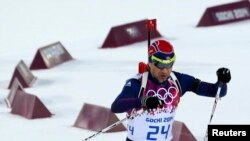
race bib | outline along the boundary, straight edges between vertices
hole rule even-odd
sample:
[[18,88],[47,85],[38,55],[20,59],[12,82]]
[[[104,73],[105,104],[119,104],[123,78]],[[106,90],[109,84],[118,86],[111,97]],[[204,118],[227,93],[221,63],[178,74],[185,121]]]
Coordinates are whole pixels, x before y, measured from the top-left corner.
[[159,112],[153,115],[153,114],[145,112],[146,113],[144,113],[133,118],[128,120],[127,129],[127,134],[128,138],[134,141],[169,141],[172,139],[172,135],[171,130],[172,132],[172,126],[174,119],[173,120],[174,114],[174,113]]

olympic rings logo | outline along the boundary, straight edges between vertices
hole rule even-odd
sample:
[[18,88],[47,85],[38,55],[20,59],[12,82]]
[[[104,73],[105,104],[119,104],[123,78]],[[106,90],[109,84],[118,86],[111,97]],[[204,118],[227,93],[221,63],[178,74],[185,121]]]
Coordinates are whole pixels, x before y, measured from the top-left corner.
[[167,89],[169,90],[164,89],[166,88],[161,88],[157,90],[157,92],[154,91],[156,90],[148,90],[146,96],[157,97],[165,102],[165,104],[171,104],[174,100],[174,98],[176,98],[178,91],[179,90],[175,87],[172,86]]

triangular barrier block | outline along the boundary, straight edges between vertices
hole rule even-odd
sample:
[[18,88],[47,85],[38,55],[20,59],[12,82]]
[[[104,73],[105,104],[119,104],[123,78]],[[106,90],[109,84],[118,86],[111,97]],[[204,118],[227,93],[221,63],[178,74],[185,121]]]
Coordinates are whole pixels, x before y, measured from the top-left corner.
[[16,77],[24,88],[31,87],[37,79],[37,77],[35,77],[27,66],[22,59],[17,65],[14,71],[13,75],[9,84],[8,88],[9,90],[12,86],[14,80]]
[[[77,127],[94,131],[99,131],[120,120],[118,118],[114,113],[112,113],[110,109],[104,107],[91,104],[85,103],[82,108],[74,124],[75,127]],[[119,124],[119,125],[115,127],[108,131],[106,132],[113,132],[126,131],[126,129],[123,124]]]
[[184,123],[179,121],[174,121],[173,125],[173,129],[172,131],[173,135],[173,139],[170,141],[197,141],[194,136]]
[[[138,21],[113,27],[112,27],[105,40],[101,48],[113,48],[131,44],[134,43],[147,40],[148,30],[147,32],[146,23],[147,19],[139,21]],[[162,35],[156,30],[151,32],[151,38],[155,38],[162,37]]]
[[17,91],[17,93],[14,99],[12,108],[11,112],[12,114],[16,114],[24,117],[30,119],[42,118],[51,117],[52,115],[50,112],[40,100],[37,96],[23,92],[24,91]]
[[65,62],[73,59],[72,57],[62,44],[58,40],[58,42],[53,43],[43,47],[39,48],[36,53],[31,65],[30,68],[32,70],[43,69],[47,69],[56,66]]
[[24,91],[23,86],[22,86],[17,78],[14,78],[14,80],[10,89],[10,91],[6,99],[5,100],[5,101],[7,105],[7,107],[11,108],[12,107],[15,96],[17,93],[17,91]]
[[240,2],[236,2],[220,5],[216,6],[207,8],[199,22],[197,26],[198,27],[204,26],[208,26],[219,25],[234,22],[241,21],[243,20],[250,19],[250,2],[248,1],[238,1]]

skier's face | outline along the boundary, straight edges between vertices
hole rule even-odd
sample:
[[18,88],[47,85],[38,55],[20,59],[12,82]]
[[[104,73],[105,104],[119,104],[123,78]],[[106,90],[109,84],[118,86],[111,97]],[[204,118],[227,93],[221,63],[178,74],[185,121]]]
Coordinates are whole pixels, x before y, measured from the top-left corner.
[[161,83],[167,79],[170,75],[170,74],[172,71],[172,67],[161,68],[161,69],[157,67],[156,66],[155,64],[151,63],[149,63],[149,65],[150,71],[153,77],[154,77]]

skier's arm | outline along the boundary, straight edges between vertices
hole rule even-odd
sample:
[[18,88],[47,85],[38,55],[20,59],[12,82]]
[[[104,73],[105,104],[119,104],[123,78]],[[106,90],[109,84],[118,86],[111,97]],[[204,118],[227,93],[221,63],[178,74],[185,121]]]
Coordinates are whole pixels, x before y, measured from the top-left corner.
[[[215,97],[216,95],[217,90],[219,85],[219,82],[217,82],[214,84],[206,82],[202,82],[201,80],[201,82],[195,93],[202,96]],[[220,97],[222,97],[226,95],[227,91],[227,84],[223,84],[222,87],[221,91],[220,92]]]
[[138,96],[141,85],[141,82],[139,80],[135,79],[131,79],[127,81],[123,88],[121,92],[112,104],[111,107],[111,111],[115,113],[120,113],[125,112],[131,109],[136,108],[140,108],[142,106],[140,97],[139,99]]
[[[219,84],[218,82],[214,83],[204,82],[206,81],[201,81],[198,79],[194,77],[189,75],[176,72],[174,72],[177,78],[178,79],[181,86],[182,91],[182,95],[184,95],[186,91],[191,91],[197,94],[197,95],[211,97],[215,97]],[[223,84],[220,94],[220,97],[222,97],[226,95],[227,91],[227,85],[225,84]]]
[[[218,78],[218,81],[214,84],[206,83],[208,84],[204,83],[206,84],[201,83],[197,90],[198,95],[199,94],[202,94],[206,96],[211,96],[215,97],[218,88],[221,82],[222,86],[222,88],[220,93],[220,97],[222,97],[226,95],[227,91],[227,85],[226,85],[231,79],[231,74],[229,69],[227,68],[222,67],[218,69],[216,73]],[[212,92],[208,95],[206,95],[205,90],[209,91],[209,90]]]

